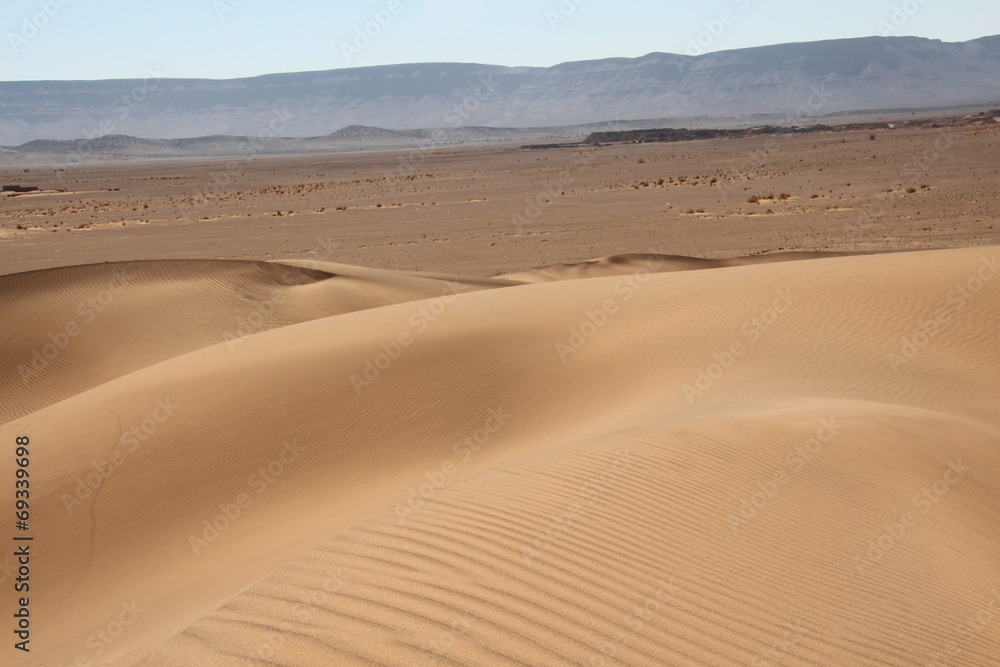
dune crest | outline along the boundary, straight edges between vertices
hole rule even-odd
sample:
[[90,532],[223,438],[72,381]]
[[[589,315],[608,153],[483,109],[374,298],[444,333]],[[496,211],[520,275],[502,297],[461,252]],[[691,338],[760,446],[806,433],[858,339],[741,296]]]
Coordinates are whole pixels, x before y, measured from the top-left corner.
[[520,272],[499,275],[495,278],[528,283],[533,283],[586,278],[630,275],[644,271],[659,273],[720,268],[812,259],[819,259],[845,256],[845,253],[818,252],[784,252],[723,259],[709,259],[650,253],[637,253],[599,258],[577,263],[557,264]]

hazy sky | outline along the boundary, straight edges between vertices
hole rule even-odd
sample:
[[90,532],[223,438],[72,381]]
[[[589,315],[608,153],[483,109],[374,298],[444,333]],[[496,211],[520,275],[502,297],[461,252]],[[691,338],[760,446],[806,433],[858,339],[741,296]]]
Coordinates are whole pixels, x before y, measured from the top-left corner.
[[804,0],[704,0],[686,2],[634,0],[367,0],[352,2],[309,0],[180,0],[141,2],[118,0],[5,0],[0,24],[0,80],[139,78],[150,68],[165,77],[226,78],[271,73],[425,61],[451,61],[544,66],[566,61],[620,56],[633,57],[656,51],[689,54],[785,42],[886,34],[923,36],[952,42],[1000,33],[1000,3],[996,0],[840,0],[836,2],[811,2]]

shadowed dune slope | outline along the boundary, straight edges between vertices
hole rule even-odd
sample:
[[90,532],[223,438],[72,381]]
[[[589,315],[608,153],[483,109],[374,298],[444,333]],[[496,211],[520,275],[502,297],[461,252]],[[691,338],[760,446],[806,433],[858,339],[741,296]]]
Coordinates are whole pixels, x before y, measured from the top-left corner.
[[[995,625],[971,633],[960,624],[1000,603],[1000,360],[996,332],[1000,326],[999,247],[797,261],[662,274],[636,273],[480,290],[291,322],[247,337],[233,350],[223,343],[167,354],[42,405],[0,427],[5,443],[25,432],[32,437],[33,516],[39,589],[33,601],[38,664],[217,665],[444,664],[913,665],[949,651],[951,664],[990,665],[1000,650]],[[126,605],[135,614],[112,643],[95,640]],[[151,331],[127,334],[140,346],[169,348],[174,343]],[[134,318],[122,318],[121,327],[143,326],[141,299]],[[4,459],[0,475],[12,480],[14,462]],[[197,308],[174,318],[204,317]],[[26,345],[45,339],[43,326]]]

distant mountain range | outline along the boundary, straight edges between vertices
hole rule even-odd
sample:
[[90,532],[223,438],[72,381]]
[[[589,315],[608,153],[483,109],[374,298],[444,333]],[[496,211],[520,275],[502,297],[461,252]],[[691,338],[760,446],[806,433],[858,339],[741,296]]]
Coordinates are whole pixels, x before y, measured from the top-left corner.
[[[31,151],[45,150],[45,144],[21,145],[39,139],[68,140],[114,135],[192,141],[215,145],[237,140],[231,135],[255,137],[327,137],[340,146],[345,142],[334,133],[347,132],[352,143],[381,145],[416,138],[385,133],[438,127],[459,138],[465,127],[481,141],[487,128],[540,128],[536,134],[493,129],[496,136],[543,137],[553,128],[620,120],[725,117],[764,114],[791,122],[845,111],[959,106],[1000,103],[1000,35],[957,43],[913,37],[877,37],[785,44],[712,53],[694,57],[659,53],[641,57],[572,62],[544,68],[445,63],[411,64],[270,75],[228,80],[150,78],[129,80],[0,82],[0,145]],[[188,150],[173,144],[146,143],[143,150]],[[131,137],[111,136],[105,143],[137,141]],[[580,128],[584,134],[601,128]]]

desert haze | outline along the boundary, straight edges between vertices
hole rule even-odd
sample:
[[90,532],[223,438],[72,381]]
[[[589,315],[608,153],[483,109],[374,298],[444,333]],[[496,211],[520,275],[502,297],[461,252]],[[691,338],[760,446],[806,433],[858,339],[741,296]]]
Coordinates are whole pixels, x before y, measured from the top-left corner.
[[[514,143],[246,160],[170,160],[0,169],[0,506],[10,531],[34,539],[12,543],[0,555],[4,638],[17,621],[30,626],[30,654],[4,647],[4,665],[861,665],[995,667],[1000,654],[1000,124],[994,111],[910,124],[908,114],[870,127],[686,141],[526,148]],[[15,479],[30,479],[30,526],[15,532]],[[30,604],[14,590],[30,565]]]

